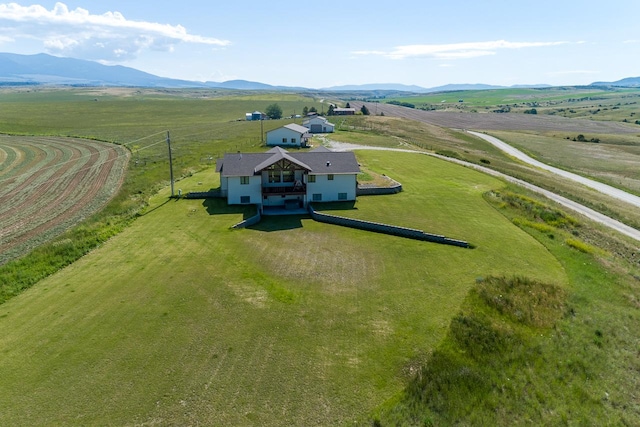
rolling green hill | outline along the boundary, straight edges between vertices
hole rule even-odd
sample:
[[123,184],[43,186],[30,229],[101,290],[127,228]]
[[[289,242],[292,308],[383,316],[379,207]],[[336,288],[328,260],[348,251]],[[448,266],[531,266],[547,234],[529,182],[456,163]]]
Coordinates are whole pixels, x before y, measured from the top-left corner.
[[[543,246],[509,222],[482,199],[482,192],[504,186],[493,178],[425,156],[378,152],[358,154],[370,165],[381,164],[406,186],[406,192],[396,196],[363,197],[356,203],[357,213],[391,223],[408,221],[427,230],[464,238],[478,245],[475,250],[455,248],[316,223],[304,217],[267,219],[252,229],[229,230],[246,213],[216,201],[168,200],[166,190],[153,200],[149,210],[129,228],[97,250],[0,307],[0,348],[2,352],[0,399],[5,403],[0,422],[5,425],[116,424],[302,425],[307,424],[335,425],[363,419],[377,406],[401,390],[412,370],[443,339],[449,321],[479,276],[522,274],[565,287],[567,279],[560,264]],[[177,183],[185,191],[199,188],[198,182],[216,183],[211,170]]]
[[[298,95],[219,91],[164,91],[81,88],[76,90],[13,89],[2,92],[0,131],[25,135],[37,134],[93,138],[125,145],[132,153],[129,171],[121,192],[104,211],[50,244],[0,269],[0,288],[8,300],[0,305],[0,425],[471,425],[564,424],[635,425],[640,423],[637,346],[640,287],[637,243],[629,242],[489,176],[421,154],[357,150],[358,161],[369,174],[385,174],[403,183],[404,192],[391,196],[360,197],[354,206],[324,205],[332,213],[417,228],[471,242],[474,250],[438,245],[314,222],[305,216],[266,218],[258,225],[241,231],[228,228],[253,213],[215,200],[169,199],[166,130],[171,130],[178,191],[204,191],[219,185],[212,162],[221,152],[261,150],[258,123],[238,121],[244,113],[278,102],[287,115],[306,106],[322,107],[317,99]],[[432,151],[489,166],[625,217],[625,208],[516,162],[484,142],[456,131],[403,119],[359,116],[337,122],[340,131],[333,138],[365,145]],[[554,139],[511,132],[503,136],[545,156],[554,149],[569,168],[579,162],[585,174],[632,170],[586,161],[591,151],[560,136]],[[634,155],[634,139],[609,141],[600,143],[603,159],[610,149]],[[263,122],[266,131],[290,121]],[[609,112],[633,113],[633,104]],[[56,273],[40,280],[39,268]],[[628,161],[628,156],[618,155],[616,165]]]

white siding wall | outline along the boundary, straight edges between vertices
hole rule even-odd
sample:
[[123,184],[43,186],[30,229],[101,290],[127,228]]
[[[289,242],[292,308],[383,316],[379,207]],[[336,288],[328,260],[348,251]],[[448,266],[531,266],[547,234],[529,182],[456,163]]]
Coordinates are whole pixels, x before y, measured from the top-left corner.
[[220,178],[221,188],[221,195],[223,196],[227,196],[228,192],[228,178],[226,177],[222,177]]
[[241,184],[241,177],[228,177],[228,196],[227,200],[228,204],[241,204],[241,196],[249,196],[251,204],[262,204],[261,176],[249,176],[249,184]]
[[[300,147],[301,143],[302,135],[296,132],[289,129],[283,127],[267,132],[267,139],[266,144],[269,146],[291,146]],[[292,138],[295,138],[295,143],[290,142]],[[286,138],[287,142],[283,142],[283,138]]]
[[307,183],[307,198],[309,202],[314,202],[313,195],[316,194],[322,194],[322,202],[333,201],[339,201],[339,193],[346,193],[346,199],[341,200],[356,200],[356,174],[346,174],[344,175],[333,175],[334,179],[329,181],[328,175],[316,175],[316,183]]
[[328,133],[330,132],[334,132],[334,125],[329,122],[325,119],[320,117],[315,117],[310,119],[309,119],[304,122],[304,126],[309,128],[313,125],[320,125],[323,133],[324,132]]

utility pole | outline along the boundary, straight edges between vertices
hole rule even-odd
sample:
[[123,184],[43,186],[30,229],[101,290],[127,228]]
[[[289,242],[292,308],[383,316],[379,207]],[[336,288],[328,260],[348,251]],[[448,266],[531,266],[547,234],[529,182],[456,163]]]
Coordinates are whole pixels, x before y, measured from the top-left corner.
[[174,178],[173,174],[172,157],[171,145],[170,138],[170,134],[168,130],[166,140],[168,145],[169,157],[170,175],[171,195],[172,199],[174,196]]
[[263,119],[262,114],[261,112],[260,122],[261,128],[260,134],[261,132],[261,144],[264,144],[264,140],[263,123]]

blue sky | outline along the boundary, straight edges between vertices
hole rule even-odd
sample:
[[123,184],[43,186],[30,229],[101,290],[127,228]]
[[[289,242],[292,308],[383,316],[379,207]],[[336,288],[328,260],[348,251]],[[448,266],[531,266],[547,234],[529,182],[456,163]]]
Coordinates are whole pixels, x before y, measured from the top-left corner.
[[615,0],[609,3],[571,0],[505,1],[501,0],[467,1],[382,1],[354,2],[206,1],[184,0],[179,2],[123,1],[28,1],[4,2],[0,1],[0,51],[24,54],[46,53],[128,66],[161,76],[201,81],[219,81],[242,79],[278,85],[318,88],[347,84],[398,83],[431,87],[452,83],[480,83],[501,85],[528,84],[576,85],[640,76],[640,1]]

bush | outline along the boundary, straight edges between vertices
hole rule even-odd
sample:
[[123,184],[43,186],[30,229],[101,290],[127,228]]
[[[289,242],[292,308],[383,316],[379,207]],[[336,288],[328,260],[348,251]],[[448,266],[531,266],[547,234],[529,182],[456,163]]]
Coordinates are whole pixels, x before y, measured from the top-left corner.
[[278,104],[274,103],[275,104],[270,104],[266,109],[265,111],[266,115],[272,119],[278,119],[282,118],[282,110],[280,106]]

